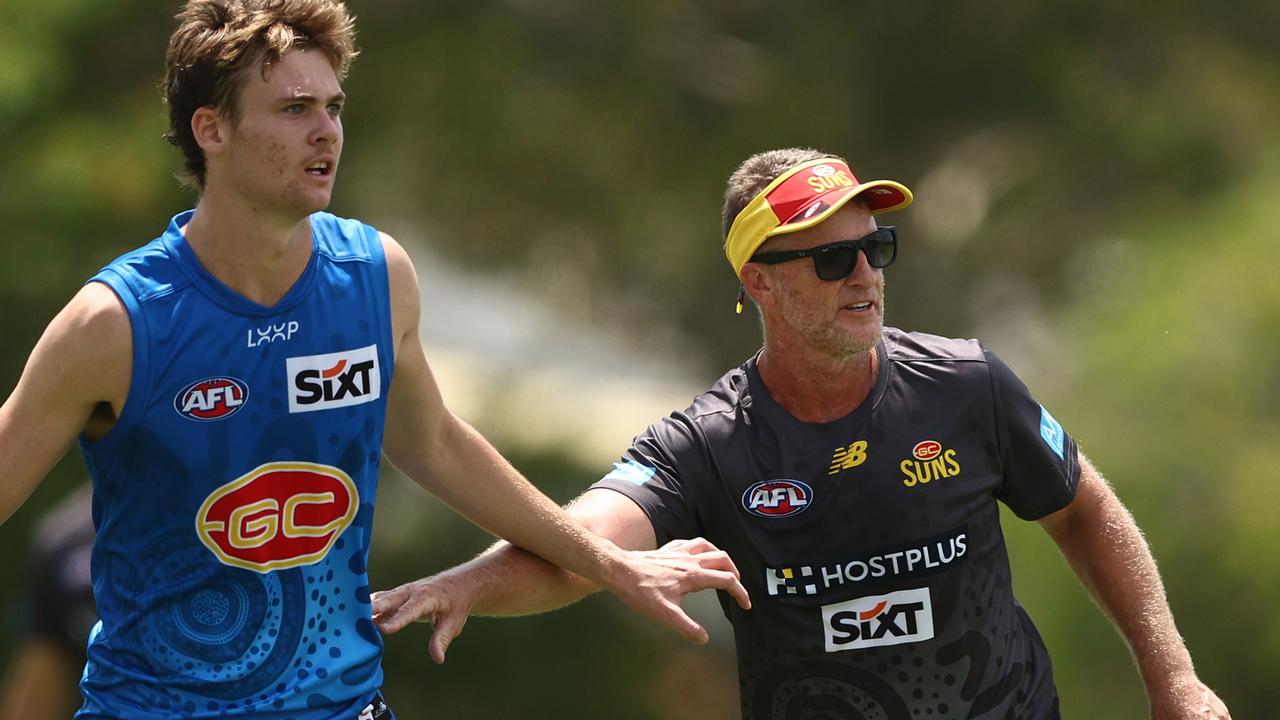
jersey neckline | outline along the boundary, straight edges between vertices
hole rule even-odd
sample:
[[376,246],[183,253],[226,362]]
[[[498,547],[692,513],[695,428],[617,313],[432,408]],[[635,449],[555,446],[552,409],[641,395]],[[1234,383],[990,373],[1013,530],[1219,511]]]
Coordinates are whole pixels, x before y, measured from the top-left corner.
[[205,268],[183,234],[182,229],[188,224],[195,213],[193,209],[178,214],[173,217],[161,240],[183,271],[197,288],[214,302],[232,313],[245,316],[269,316],[276,315],[296,307],[305,297],[314,279],[319,255],[315,225],[316,213],[307,218],[311,228],[312,244],[311,255],[303,272],[281,299],[272,306],[265,306],[249,299],[227,286]]
[[763,349],[751,357],[745,364],[751,402],[760,406],[769,414],[784,418],[789,421],[822,430],[841,426],[849,422],[860,422],[867,418],[880,403],[888,384],[888,380],[891,368],[883,332],[875,346],[878,362],[878,366],[873,387],[866,399],[849,413],[839,418],[826,422],[809,422],[798,419],[774,400],[768,391],[758,371],[758,360]]

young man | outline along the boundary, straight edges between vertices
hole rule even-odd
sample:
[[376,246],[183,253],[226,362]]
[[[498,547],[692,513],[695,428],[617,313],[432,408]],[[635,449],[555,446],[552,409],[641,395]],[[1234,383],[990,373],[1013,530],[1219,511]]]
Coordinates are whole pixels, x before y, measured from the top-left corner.
[[371,621],[366,567],[381,451],[406,474],[486,529],[610,588],[632,607],[667,623],[697,643],[706,635],[676,604],[684,593],[712,585],[748,601],[730,561],[712,549],[632,555],[586,531],[514,471],[477,433],[445,408],[418,339],[419,294],[411,261],[395,240],[362,223],[325,214],[343,151],[341,79],[354,55],[352,18],[337,0],[192,0],[182,12],[168,51],[169,140],[184,152],[186,178],[201,191],[195,210],[176,215],[159,239],[112,262],[84,286],[48,327],[0,414],[0,521],[7,519],[77,436],[94,481],[93,579],[100,621],[89,640],[78,718],[392,718],[379,694],[382,641]]
[[[743,718],[963,718],[1041,720],[1060,717],[1050,660],[1037,631],[1014,597],[996,501],[1042,524],[1129,642],[1146,684],[1153,719],[1227,718],[1225,706],[1197,677],[1173,622],[1151,554],[1132,518],[1072,440],[1005,365],[976,342],[884,329],[884,270],[897,256],[896,230],[877,226],[873,215],[903,208],[913,200],[908,188],[891,181],[858,182],[844,160],[818,151],[791,149],[753,155],[731,176],[723,215],[727,258],[761,313],[764,349],[721,379],[689,408],[648,428],[609,474],[570,506],[575,517],[624,548],[645,549],[675,538],[704,537],[726,551],[745,575],[755,609],[742,613],[722,594],[721,605],[735,629]],[[438,662],[469,614],[516,614],[555,607],[590,591],[591,585],[512,547],[499,547],[468,564],[374,597],[374,621],[386,633],[424,616],[436,624],[429,650]]]

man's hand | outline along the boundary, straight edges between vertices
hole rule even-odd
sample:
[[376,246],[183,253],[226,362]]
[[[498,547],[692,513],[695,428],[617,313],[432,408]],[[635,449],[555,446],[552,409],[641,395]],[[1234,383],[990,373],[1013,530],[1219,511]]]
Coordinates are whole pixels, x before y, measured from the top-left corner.
[[475,600],[474,587],[447,571],[438,575],[407,583],[389,591],[374,593],[371,597],[373,622],[383,634],[395,633],[413,622],[428,622],[433,626],[428,648],[431,659],[438,664],[443,663],[448,646],[462,631]]
[[1151,712],[1151,720],[1230,720],[1230,714],[1223,701],[1192,672],[1183,674],[1171,681],[1164,692],[1150,692]]
[[673,540],[657,550],[624,553],[625,562],[623,574],[610,590],[634,610],[664,623],[695,644],[705,644],[709,637],[707,631],[684,612],[679,603],[686,594],[710,588],[729,592],[743,609],[750,609],[751,601],[740,579],[740,574],[728,555],[703,538]]
[[[728,555],[703,538],[675,540],[656,550],[625,552],[621,554],[621,567],[613,591],[634,610],[669,625],[693,643],[707,643],[708,632],[685,613],[679,604],[685,594],[711,588],[725,590],[746,610],[752,605],[738,572]],[[390,591],[373,593],[373,622],[385,635],[396,632],[413,622],[429,622],[433,627],[428,653],[436,663],[442,663],[448,647],[461,632],[472,609],[481,595],[491,591],[485,585],[501,585],[503,578],[464,567],[402,585]],[[530,609],[511,606],[505,614],[519,614]]]

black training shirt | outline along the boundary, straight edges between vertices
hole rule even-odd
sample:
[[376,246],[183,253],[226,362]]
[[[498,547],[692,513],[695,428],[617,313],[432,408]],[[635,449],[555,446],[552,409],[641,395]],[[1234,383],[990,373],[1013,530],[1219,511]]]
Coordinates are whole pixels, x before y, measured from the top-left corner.
[[651,520],[660,545],[672,539],[704,536],[731,555],[753,600],[753,610],[744,612],[723,592],[718,599],[735,629],[743,719],[824,718],[911,720],[923,717],[1032,720],[1056,717],[1057,698],[1049,659],[1036,629],[1014,597],[996,500],[1024,519],[1035,519],[1066,506],[1074,496],[1079,474],[1076,444],[1005,365],[975,342],[886,329],[877,349],[880,361],[875,385],[867,401],[845,418],[822,424],[800,422],[775,403],[765,390],[752,359],[728,373],[689,407],[648,428],[597,486],[615,490],[634,500]]

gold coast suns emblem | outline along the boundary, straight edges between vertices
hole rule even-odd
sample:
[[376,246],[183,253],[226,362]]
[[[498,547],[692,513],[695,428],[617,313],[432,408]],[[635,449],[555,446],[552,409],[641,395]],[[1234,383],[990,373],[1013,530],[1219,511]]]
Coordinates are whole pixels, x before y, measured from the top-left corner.
[[340,535],[354,520],[359,504],[358,488],[346,473],[336,467],[304,462],[275,462],[262,465],[217,489],[206,498],[197,515],[196,529],[202,543],[224,564],[261,572],[312,564],[324,558]]
[[904,460],[900,464],[900,468],[904,475],[903,484],[907,487],[913,487],[937,480],[957,476],[961,470],[954,449],[945,449],[938,440],[926,440],[918,443],[912,448],[912,457]]

